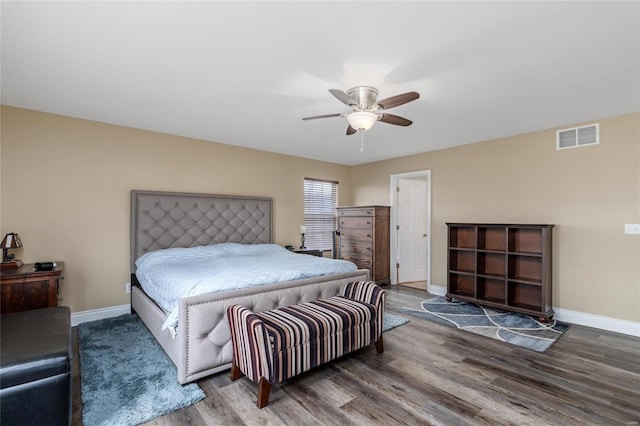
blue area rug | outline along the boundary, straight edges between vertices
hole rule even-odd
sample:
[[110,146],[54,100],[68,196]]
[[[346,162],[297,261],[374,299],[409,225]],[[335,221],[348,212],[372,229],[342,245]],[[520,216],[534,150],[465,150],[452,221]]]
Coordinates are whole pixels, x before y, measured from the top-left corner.
[[383,318],[383,332],[385,332],[400,326],[409,322],[409,320],[401,316],[385,312]]
[[522,314],[479,305],[470,302],[460,301],[447,302],[442,296],[422,301],[420,309],[402,307],[401,312],[424,318],[445,325],[488,337],[539,352],[544,352],[568,329],[568,325],[559,323],[552,319],[549,323],[541,323],[529,316]]
[[[81,379],[81,392],[83,404],[83,424],[90,426],[107,425],[136,425],[190,405],[204,398],[204,392],[194,383],[182,386],[177,382],[177,373],[174,365],[137,315],[123,315],[118,317],[84,323],[78,326]],[[409,322],[406,318],[385,312],[384,318],[383,331],[387,331]]]
[[81,392],[83,404],[83,424],[88,426],[107,425],[136,425],[192,404],[204,398],[204,392],[194,383],[182,386],[177,382],[177,371],[174,365],[137,315],[123,315],[118,317],[79,324],[78,329],[81,378]]

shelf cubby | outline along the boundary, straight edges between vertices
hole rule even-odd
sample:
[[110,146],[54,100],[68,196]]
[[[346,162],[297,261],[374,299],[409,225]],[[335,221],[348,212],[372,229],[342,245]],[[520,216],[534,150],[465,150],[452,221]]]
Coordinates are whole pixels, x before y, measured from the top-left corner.
[[448,277],[447,300],[455,298],[538,316],[542,320],[546,320],[553,316],[552,301],[552,225],[475,224],[465,223],[448,223]]
[[478,227],[478,241],[477,248],[482,250],[495,251],[506,251],[506,231],[504,228],[486,227]]
[[509,281],[508,286],[508,305],[536,312],[542,311],[544,307],[542,304],[542,287],[518,282]]
[[535,283],[541,284],[543,271],[542,264],[542,257],[538,257],[518,255],[509,255],[509,268],[508,278],[513,280],[534,282]]
[[477,252],[477,273],[481,275],[487,275],[505,277],[506,258],[504,253],[482,252]]
[[473,251],[457,250],[450,250],[450,269],[454,271],[473,273],[475,272],[475,254]]
[[504,304],[506,300],[506,281],[498,279],[485,277],[477,277],[477,299],[481,301],[485,301]]
[[449,247],[456,248],[466,248],[475,249],[476,237],[476,231],[475,227],[466,227],[449,228]]
[[509,252],[541,254],[543,250],[542,237],[542,230],[534,228],[509,228],[508,231],[509,239],[508,237]]
[[474,275],[465,274],[461,274],[450,272],[449,275],[449,284],[455,293],[455,294],[468,297],[475,297],[475,279]]

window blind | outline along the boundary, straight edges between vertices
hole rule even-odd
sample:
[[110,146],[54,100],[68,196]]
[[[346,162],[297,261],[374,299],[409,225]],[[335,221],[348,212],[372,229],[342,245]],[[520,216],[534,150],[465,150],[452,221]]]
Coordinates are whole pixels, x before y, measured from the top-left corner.
[[304,225],[306,226],[305,245],[308,249],[331,250],[333,245],[334,232],[336,228],[336,211],[338,186],[338,182],[327,181],[305,178],[304,181]]

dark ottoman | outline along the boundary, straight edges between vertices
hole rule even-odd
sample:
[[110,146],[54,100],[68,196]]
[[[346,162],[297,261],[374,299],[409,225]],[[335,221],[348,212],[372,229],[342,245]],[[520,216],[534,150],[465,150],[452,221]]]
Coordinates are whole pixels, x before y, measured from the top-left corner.
[[70,311],[68,307],[47,308],[0,315],[0,346],[1,350],[0,365],[0,422],[2,426],[21,425],[69,425],[71,420],[72,385],[71,372],[71,361],[72,357]]

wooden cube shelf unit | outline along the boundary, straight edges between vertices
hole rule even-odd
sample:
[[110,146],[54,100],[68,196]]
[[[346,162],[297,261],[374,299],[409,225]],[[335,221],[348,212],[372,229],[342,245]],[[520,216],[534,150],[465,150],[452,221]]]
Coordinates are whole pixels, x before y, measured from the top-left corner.
[[553,316],[552,301],[552,230],[554,225],[492,224],[448,223],[448,285],[446,297],[449,301],[453,298],[523,313],[537,317],[545,322]]

